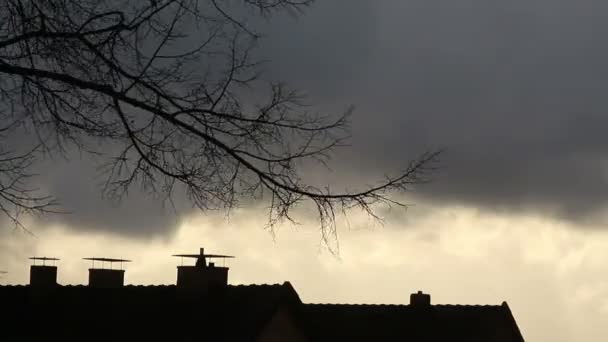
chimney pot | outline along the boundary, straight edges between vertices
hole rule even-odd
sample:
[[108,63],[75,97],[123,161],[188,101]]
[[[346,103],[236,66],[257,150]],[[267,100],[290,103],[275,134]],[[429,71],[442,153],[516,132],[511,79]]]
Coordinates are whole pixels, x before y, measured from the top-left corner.
[[37,265],[32,265],[30,269],[30,286],[38,288],[48,288],[57,286],[57,266]]
[[89,282],[88,286],[94,288],[119,288],[124,286],[124,278],[125,270],[106,269],[102,269],[92,268],[89,271]]
[[[57,267],[53,265],[46,265],[47,262],[51,262],[54,263],[60,259],[49,257],[36,257],[36,256],[28,258],[33,261],[33,263],[30,268],[30,286],[37,288],[51,288],[57,286]],[[36,262],[41,262],[42,264],[37,265]]]
[[431,298],[430,294],[426,294],[421,291],[416,292],[418,293],[414,293],[410,295],[410,305],[414,307],[430,307],[431,305]]
[[[122,264],[125,263],[131,262],[131,260],[121,259],[91,257],[82,259],[92,261],[93,266],[89,270],[89,287],[98,288],[119,288],[124,286],[124,276],[125,272],[122,268]],[[112,263],[120,263],[121,267],[120,269],[112,269]],[[95,262],[101,262],[101,268],[95,268]],[[105,263],[110,263],[110,268],[104,268]]]
[[217,267],[215,262],[211,262],[207,263],[207,259],[222,258],[233,258],[230,256],[205,254],[203,248],[200,248],[199,254],[177,254],[173,256],[180,257],[193,258],[197,260],[194,266],[186,266],[182,265],[177,267],[177,287],[180,291],[191,292],[201,294],[212,290],[225,288],[228,283],[228,267]]

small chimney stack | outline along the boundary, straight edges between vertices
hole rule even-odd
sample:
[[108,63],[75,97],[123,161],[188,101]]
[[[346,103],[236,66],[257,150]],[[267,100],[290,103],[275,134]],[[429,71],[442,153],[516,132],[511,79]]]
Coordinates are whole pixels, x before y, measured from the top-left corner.
[[416,292],[418,293],[414,293],[410,295],[410,305],[417,308],[430,307],[431,305],[431,298],[430,294],[426,294],[421,291]]
[[[33,263],[30,268],[30,286],[33,288],[52,288],[57,286],[57,266],[53,265],[46,265],[46,262],[49,261],[54,262],[60,260],[56,258],[42,257],[30,257],[29,259],[33,261]],[[42,261],[42,265],[37,265],[35,261]]]
[[[94,288],[120,288],[124,286],[124,278],[125,270],[122,269],[122,264],[126,262],[130,262],[130,260],[121,259],[103,258],[94,257],[96,258],[84,258],[82,259],[92,261],[92,266],[89,270],[89,281],[88,286]],[[112,268],[113,263],[120,263],[120,269],[115,269]],[[101,262],[101,267],[96,269],[94,261]],[[105,268],[105,263],[109,263],[110,268]]]
[[[207,265],[207,259],[221,259],[234,258],[233,256],[221,255],[205,254],[203,248],[200,248],[199,254],[179,254],[173,256],[182,258],[182,265],[177,267],[177,288],[182,292],[206,293],[210,290],[219,289],[226,287],[228,283],[228,267],[221,266],[217,266],[215,262],[210,262]],[[194,266],[183,266],[183,258],[193,258],[197,260]]]

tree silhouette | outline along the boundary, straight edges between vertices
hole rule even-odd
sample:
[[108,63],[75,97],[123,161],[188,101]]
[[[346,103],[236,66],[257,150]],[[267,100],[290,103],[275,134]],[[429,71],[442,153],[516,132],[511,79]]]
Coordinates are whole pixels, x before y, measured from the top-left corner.
[[74,148],[100,153],[90,146],[104,146],[106,182],[103,193],[119,197],[136,184],[169,197],[182,186],[194,204],[201,209],[232,208],[243,199],[268,199],[271,226],[283,219],[292,220],[291,209],[302,201],[311,201],[317,208],[323,234],[335,229],[335,214],[356,206],[374,216],[373,203],[401,204],[390,199],[390,193],[408,190],[410,185],[424,182],[438,156],[438,151],[426,152],[407,164],[405,169],[375,186],[353,192],[337,192],[307,184],[302,178],[301,162],[309,160],[325,163],[334,149],[346,143],[350,110],[338,115],[320,115],[310,111],[300,94],[281,83],[265,83],[260,78],[260,62],[252,55],[260,34],[247,21],[253,16],[267,17],[278,11],[298,13],[311,4],[312,0],[161,0],[139,1],[100,0],[6,0],[0,10],[0,90],[3,121],[29,129],[39,138],[39,150],[0,160],[1,169],[0,208],[8,214],[7,203],[31,212],[44,212],[53,203],[51,198],[28,195],[28,190],[15,185],[26,178],[33,159],[39,156],[37,152],[62,153]]

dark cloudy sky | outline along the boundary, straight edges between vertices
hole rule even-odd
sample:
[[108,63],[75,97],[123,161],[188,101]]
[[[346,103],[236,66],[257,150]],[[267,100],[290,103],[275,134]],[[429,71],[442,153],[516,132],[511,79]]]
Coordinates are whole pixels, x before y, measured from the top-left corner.
[[[38,233],[35,238],[4,230],[0,234],[0,268],[12,267],[10,282],[27,282],[25,255],[31,252],[52,253],[76,259],[91,251],[118,254],[141,260],[128,272],[133,282],[173,282],[173,263],[166,255],[203,245],[239,255],[233,266],[233,280],[243,282],[292,281],[306,301],[406,302],[408,291],[424,288],[442,303],[497,303],[508,300],[528,341],[599,341],[608,339],[608,231],[608,134],[604,134],[608,126],[608,2],[596,0],[377,0],[320,0],[302,17],[279,16],[260,26],[267,36],[258,52],[268,60],[266,78],[287,80],[292,86],[306,91],[320,110],[339,111],[351,104],[357,106],[352,121],[352,145],[334,157],[333,172],[314,174],[317,179],[346,181],[350,187],[368,183],[400,167],[426,148],[445,148],[442,166],[433,183],[416,188],[405,200],[416,205],[409,211],[382,212],[386,219],[384,229],[360,229],[371,223],[356,212],[351,220],[354,230],[341,230],[341,259],[319,252],[315,223],[304,220],[297,233],[287,227],[278,232],[277,243],[263,229],[265,213],[254,209],[238,210],[230,220],[219,214],[200,214],[178,199],[177,215],[153,199],[134,193],[120,204],[100,198],[95,164],[88,160],[54,161],[37,180],[56,195],[72,214],[42,218],[31,223]],[[81,282],[85,266],[67,260],[62,269],[66,282]],[[162,271],[151,266],[149,260],[159,261]],[[368,281],[379,278],[383,285]]]
[[351,1],[346,9],[338,0],[318,7],[328,8],[303,18],[298,25],[285,25],[276,39],[270,39],[276,75],[291,79],[323,100],[333,103],[354,103],[358,109],[354,118],[354,158],[347,162],[374,172],[393,169],[426,146],[446,147],[445,170],[433,185],[421,189],[421,194],[434,200],[494,208],[551,210],[562,218],[587,222],[605,206],[607,185],[605,158],[608,145],[606,85],[608,48],[604,41],[608,26],[604,13],[608,13],[608,5],[598,1],[421,1]]

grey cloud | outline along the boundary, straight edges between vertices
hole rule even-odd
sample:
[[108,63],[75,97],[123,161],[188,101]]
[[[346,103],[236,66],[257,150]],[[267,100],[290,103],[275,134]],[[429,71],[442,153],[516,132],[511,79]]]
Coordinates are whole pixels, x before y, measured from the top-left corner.
[[66,214],[56,214],[39,217],[35,224],[37,228],[59,224],[75,230],[88,231],[99,230],[111,233],[140,238],[169,237],[177,228],[180,218],[180,214],[186,214],[191,210],[185,203],[183,197],[175,196],[176,209],[162,199],[136,186],[121,199],[103,197],[102,193],[105,177],[98,169],[99,161],[86,156],[72,156],[72,160],[55,163],[47,168],[45,173],[38,178],[47,192],[56,196],[60,204],[60,208]]
[[[319,110],[334,110],[353,103],[357,108],[353,120],[353,147],[336,154],[333,174],[312,176],[320,181],[336,178],[349,181],[349,188],[365,184],[405,165],[410,158],[428,147],[446,147],[441,169],[433,183],[416,188],[414,194],[423,200],[465,204],[500,210],[529,211],[550,214],[584,223],[593,222],[607,202],[608,187],[605,157],[608,151],[606,84],[608,48],[604,38],[608,32],[608,4],[595,0],[569,1],[528,0],[502,1],[395,0],[373,1],[319,1],[300,18],[278,15],[260,26],[267,36],[260,46],[259,55],[268,60],[266,78],[283,80],[307,92]],[[74,159],[69,165],[58,164],[42,180],[74,214],[50,218],[52,222],[65,223],[77,229],[99,229],[136,236],[170,234],[180,219],[153,198],[134,193],[121,205],[102,199],[94,179],[94,167]],[[190,212],[187,203],[180,200],[181,214]]]
[[[605,157],[608,151],[606,85],[608,48],[603,39],[608,31],[607,4],[597,1],[454,1],[433,0],[429,1],[374,1],[374,12],[357,21],[369,24],[374,36],[364,35],[356,41],[358,25],[352,35],[338,30],[343,37],[333,37],[342,44],[353,44],[348,48],[331,49],[332,59],[344,61],[343,69],[352,72],[350,84],[327,83],[327,76],[335,71],[318,65],[298,71],[308,79],[317,79],[309,87],[340,96],[343,103],[353,103],[359,107],[353,119],[353,149],[336,157],[339,169],[360,181],[398,169],[419,152],[430,147],[446,147],[441,170],[430,185],[418,187],[415,193],[428,200],[473,205],[500,210],[522,211],[553,215],[583,223],[595,223],[607,203],[608,187]],[[344,52],[356,49],[370,52],[356,57]],[[289,42],[292,47],[300,44],[298,40]]]
[[[376,8],[370,1],[356,0],[349,3],[349,10],[345,11],[343,3],[319,2],[319,6],[303,16],[278,15],[267,22],[261,21],[251,22],[268,35],[272,44],[262,45],[259,58],[266,59],[269,55],[284,57],[272,60],[265,76],[270,79],[291,81],[302,90],[312,87],[318,88],[318,74],[312,74],[308,79],[308,69],[318,70],[322,67],[328,67],[332,72],[322,74],[325,98],[337,97],[329,93],[347,83],[352,72],[348,63],[343,62],[344,55],[331,53],[331,48],[339,48],[341,52],[362,61],[369,55],[368,45],[373,43],[374,21],[361,25]],[[58,224],[77,231],[99,231],[142,239],[157,237],[170,237],[176,230],[182,218],[195,211],[183,194],[178,193],[173,199],[176,211],[170,204],[134,187],[129,194],[119,202],[102,196],[102,187],[105,179],[98,169],[100,160],[76,152],[68,153],[68,160],[57,158],[42,162],[37,168],[43,170],[36,180],[40,188],[57,197],[63,210],[69,214],[47,215],[39,218],[32,224],[38,229]],[[14,145],[29,139],[25,136],[18,136]],[[102,150],[111,152],[111,147],[102,146]],[[296,47],[290,44],[297,41]],[[355,28],[357,34],[351,34]]]
[[283,15],[274,18],[259,28],[267,33],[259,51],[262,59],[267,60],[265,77],[287,81],[290,85],[326,102],[350,94],[353,86],[362,82],[363,70],[373,54],[374,48],[378,41],[378,30],[379,26],[378,5],[374,2],[366,0],[318,1],[302,15],[295,17]]

